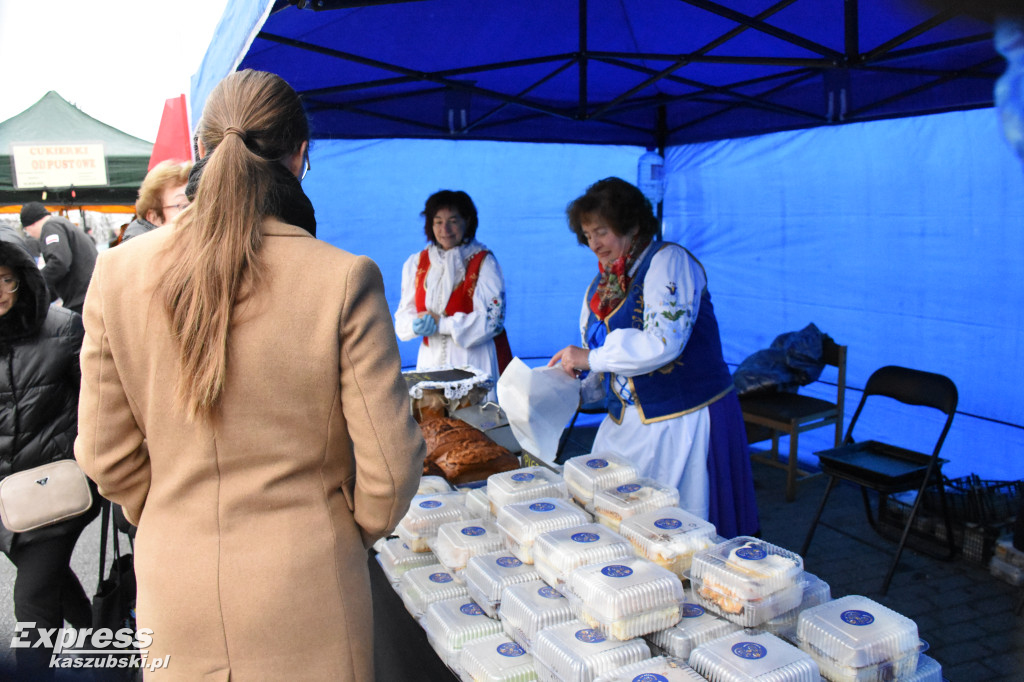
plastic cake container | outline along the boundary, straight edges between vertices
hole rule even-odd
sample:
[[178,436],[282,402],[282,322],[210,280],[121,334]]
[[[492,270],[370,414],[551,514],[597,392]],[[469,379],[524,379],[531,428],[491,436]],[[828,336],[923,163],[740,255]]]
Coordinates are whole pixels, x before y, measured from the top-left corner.
[[596,521],[612,529],[617,531],[622,520],[649,511],[665,507],[678,506],[679,493],[676,488],[667,486],[648,478],[640,478],[623,484],[602,489],[594,492],[593,511]]
[[581,621],[575,619],[570,621],[543,629],[537,635],[532,653],[539,680],[546,682],[591,682],[601,675],[612,672],[626,665],[650,658],[649,648],[643,639],[638,638],[623,642],[607,638],[598,630],[588,627]]
[[613,453],[604,452],[575,457],[566,461],[562,474],[571,497],[588,511],[593,511],[593,499],[596,491],[611,487],[615,487],[636,480],[639,476],[639,471],[634,464],[627,459]]
[[540,581],[539,573],[530,565],[524,563],[505,549],[471,557],[462,573],[462,577],[470,595],[485,611],[489,617],[496,618],[504,589],[512,585],[533,581]]
[[618,529],[619,534],[631,542],[638,554],[671,571],[682,577],[690,567],[694,553],[715,544],[717,533],[713,524],[677,507],[663,507],[638,514],[623,520]]
[[572,570],[587,564],[605,562],[635,556],[632,545],[619,534],[600,524],[592,523],[572,528],[548,532],[538,535],[534,542],[533,553],[534,564],[543,580],[552,586],[561,589]]
[[532,547],[535,539],[540,533],[575,527],[589,523],[592,519],[590,515],[571,501],[560,498],[540,498],[531,501],[507,505],[499,509],[496,521],[497,526],[507,545],[518,558],[526,563],[533,563]]
[[820,682],[819,668],[811,656],[798,648],[769,633],[758,630],[741,630],[698,646],[690,655],[688,662],[691,667],[711,682]]
[[536,635],[543,628],[573,620],[575,616],[568,599],[560,592],[541,580],[536,580],[507,587],[503,592],[498,612],[504,631],[513,639],[528,651],[532,651]]

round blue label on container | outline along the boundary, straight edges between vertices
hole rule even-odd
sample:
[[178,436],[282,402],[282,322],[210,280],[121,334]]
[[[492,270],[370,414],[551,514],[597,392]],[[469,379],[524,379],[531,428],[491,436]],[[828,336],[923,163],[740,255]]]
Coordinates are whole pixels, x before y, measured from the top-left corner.
[[448,573],[444,572],[440,572],[429,575],[429,580],[436,583],[447,583],[453,580],[452,576]]
[[506,657],[516,657],[524,655],[526,652],[518,643],[512,642],[504,642],[496,648],[497,653]]
[[461,533],[468,536],[479,536],[483,535],[487,532],[484,528],[477,526],[469,526],[462,529]]
[[767,649],[763,646],[754,642],[739,642],[732,646],[731,650],[733,654],[743,659],[754,660],[760,659],[767,655]]
[[435,500],[427,500],[420,503],[419,504],[420,507],[426,509],[433,509],[442,506],[442,502]]
[[504,556],[497,559],[496,562],[497,565],[506,568],[514,568],[522,566],[522,562],[518,558],[511,556]]
[[530,510],[538,512],[547,512],[551,511],[555,509],[555,505],[551,503],[545,502],[540,502],[529,505]]
[[698,604],[690,603],[684,603],[682,607],[682,618],[695,618],[705,615],[705,609]]
[[543,597],[551,599],[557,599],[562,597],[561,593],[549,586],[544,586],[538,590],[537,594]]
[[630,567],[623,565],[609,565],[601,569],[601,573],[609,577],[627,577],[632,575],[633,571]]
[[463,614],[471,616],[478,616],[485,615],[485,613],[481,607],[473,601],[460,606],[460,610]]
[[655,521],[654,526],[660,529],[667,530],[672,530],[679,529],[682,525],[681,521],[673,518],[663,518]]
[[621,493],[632,493],[637,491],[641,489],[642,485],[635,483],[630,483],[619,486],[616,490]]
[[762,560],[767,557],[767,553],[764,549],[757,547],[742,547],[736,551],[736,556],[746,560]]
[[589,460],[585,463],[587,467],[594,469],[606,468],[609,464],[607,460],[599,458]]
[[511,480],[519,482],[529,481],[535,478],[535,475],[531,473],[516,473],[511,476]]
[[600,537],[597,533],[584,532],[572,534],[571,539],[574,541],[580,543],[587,543],[599,541]]
[[633,678],[632,682],[668,682],[667,678],[657,673],[643,673]]
[[846,623],[857,626],[864,626],[872,624],[875,620],[872,614],[861,610],[848,610],[840,614],[841,620]]
[[580,630],[575,633],[575,637],[580,641],[586,643],[600,643],[605,641],[605,636],[597,629],[588,628]]

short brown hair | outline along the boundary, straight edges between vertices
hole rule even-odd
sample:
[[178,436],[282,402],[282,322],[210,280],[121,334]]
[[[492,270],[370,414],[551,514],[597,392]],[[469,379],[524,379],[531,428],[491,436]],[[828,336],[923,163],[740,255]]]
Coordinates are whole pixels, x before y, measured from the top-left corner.
[[583,195],[572,201],[566,208],[570,228],[575,234],[580,245],[589,244],[582,230],[582,222],[589,216],[594,215],[602,217],[619,237],[625,235],[635,226],[639,228],[637,237],[642,240],[646,237],[654,237],[658,232],[658,221],[654,214],[649,201],[637,187],[617,177],[609,177],[592,184]]
[[182,162],[166,160],[160,162],[149,171],[138,191],[138,199],[135,205],[136,213],[139,218],[145,219],[149,211],[155,211],[158,217],[164,220],[162,196],[163,192],[169,187],[184,185],[188,182],[188,177],[192,167],[192,161]]
[[428,240],[434,244],[438,243],[433,230],[433,220],[437,212],[443,208],[453,209],[457,211],[466,223],[463,242],[467,243],[474,239],[478,224],[478,216],[476,207],[468,194],[462,191],[442,190],[433,194],[427,199],[424,210],[420,216],[425,218],[424,232]]

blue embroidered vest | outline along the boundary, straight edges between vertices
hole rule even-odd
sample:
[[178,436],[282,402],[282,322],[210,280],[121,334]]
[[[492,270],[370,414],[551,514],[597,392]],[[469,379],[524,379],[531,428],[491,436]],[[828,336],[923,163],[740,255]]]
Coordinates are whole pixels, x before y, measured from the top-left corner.
[[[629,378],[629,385],[643,424],[674,418],[700,409],[716,401],[733,389],[732,377],[723,358],[718,327],[708,291],[706,286],[701,294],[698,315],[690,336],[681,353],[675,360],[650,373]],[[602,322],[591,311],[587,332],[587,344],[592,349],[602,345],[609,331],[621,328],[644,329],[644,304],[643,297],[644,281],[655,253],[670,243],[653,243],[639,262],[625,300]],[[619,396],[608,389],[607,400],[609,414],[617,423],[621,422],[623,410],[628,406]],[[586,301],[591,300],[600,278],[595,278],[588,290]]]

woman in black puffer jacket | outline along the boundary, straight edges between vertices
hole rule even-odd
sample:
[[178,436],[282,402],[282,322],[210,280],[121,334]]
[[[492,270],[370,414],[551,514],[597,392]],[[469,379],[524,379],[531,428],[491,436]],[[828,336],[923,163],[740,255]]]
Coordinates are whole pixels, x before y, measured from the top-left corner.
[[[0,227],[0,478],[56,460],[73,458],[73,446],[77,433],[77,407],[80,381],[79,352],[83,336],[82,317],[66,309],[50,306],[45,281],[18,233]],[[13,592],[15,616],[19,622],[35,622],[35,628],[61,628],[65,619],[75,628],[91,626],[90,601],[69,564],[72,552],[82,529],[97,515],[99,497],[93,488],[93,507],[85,514],[58,524],[23,533],[13,533],[0,525],[0,548],[18,568]],[[50,652],[45,647],[16,649],[19,673],[27,679],[45,679]]]

